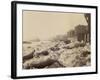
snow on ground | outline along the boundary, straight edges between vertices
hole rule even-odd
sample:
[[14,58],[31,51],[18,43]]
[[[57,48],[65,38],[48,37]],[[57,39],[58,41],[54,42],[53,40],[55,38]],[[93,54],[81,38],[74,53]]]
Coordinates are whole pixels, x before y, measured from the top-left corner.
[[66,67],[75,67],[90,66],[91,64],[91,54],[90,45],[91,44],[82,42],[74,41],[67,44],[63,42],[65,41],[41,41],[39,42],[33,42],[30,44],[23,44],[23,69],[28,69],[43,68],[51,68]]

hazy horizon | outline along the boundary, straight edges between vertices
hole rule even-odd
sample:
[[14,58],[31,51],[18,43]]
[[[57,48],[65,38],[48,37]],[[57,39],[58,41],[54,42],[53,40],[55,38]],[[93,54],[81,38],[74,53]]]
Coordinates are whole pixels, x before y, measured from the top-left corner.
[[74,13],[69,13],[65,12],[67,13],[53,12],[47,12],[31,11],[23,11],[23,41],[33,40],[34,39],[39,38],[41,40],[46,40],[53,37],[57,35],[59,35],[67,33],[67,31],[68,31],[75,28],[75,26],[79,25],[79,24],[83,25],[87,25],[87,23],[84,17],[84,14]]

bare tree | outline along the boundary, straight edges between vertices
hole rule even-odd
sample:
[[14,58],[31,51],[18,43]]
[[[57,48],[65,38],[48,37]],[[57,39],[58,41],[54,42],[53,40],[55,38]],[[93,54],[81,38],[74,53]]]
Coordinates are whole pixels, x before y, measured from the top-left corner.
[[82,40],[86,42],[86,40],[85,36],[87,33],[87,26],[83,25],[79,25],[75,27],[75,31],[77,38],[78,41],[82,41]]
[[84,15],[84,16],[87,22],[88,26],[87,34],[86,35],[86,40],[87,38],[88,36],[88,40],[90,43],[91,33],[91,20],[90,22],[91,18],[91,15],[87,13],[85,14]]

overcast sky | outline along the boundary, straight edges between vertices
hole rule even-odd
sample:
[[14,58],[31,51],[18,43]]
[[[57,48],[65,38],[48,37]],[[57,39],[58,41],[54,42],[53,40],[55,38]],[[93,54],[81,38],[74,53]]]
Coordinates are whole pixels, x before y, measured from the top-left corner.
[[70,29],[74,29],[75,26],[80,24],[85,25],[87,25],[87,23],[85,19],[83,14],[73,13],[68,13],[52,12],[46,12],[30,11],[23,11],[23,39],[24,41],[28,40],[32,40],[36,38],[40,38],[42,40],[49,39],[47,38],[52,38],[54,36],[67,33],[67,31],[72,30]]

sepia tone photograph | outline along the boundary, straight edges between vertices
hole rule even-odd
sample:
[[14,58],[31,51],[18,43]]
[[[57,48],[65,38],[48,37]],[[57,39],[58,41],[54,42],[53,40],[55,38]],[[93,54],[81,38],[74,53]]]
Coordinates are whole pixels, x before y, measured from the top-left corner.
[[76,75],[93,74],[97,74],[98,70],[98,63],[97,65],[98,59],[98,55],[97,48],[98,50],[97,43],[98,45],[97,36],[97,27],[98,21],[97,6],[79,5],[61,4],[47,3],[23,2],[17,1],[13,1],[11,7],[11,15],[12,13],[11,20],[11,37],[12,35],[11,42],[12,49],[11,52],[11,76],[13,79],[28,78],[48,77],[57,76],[65,76]]
[[43,69],[56,68],[60,68],[77,67],[84,67],[91,66],[91,14],[89,13],[82,13],[64,12],[43,11],[27,10],[23,10],[22,15],[22,36],[22,68],[25,69]]

